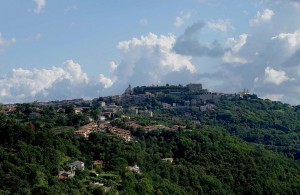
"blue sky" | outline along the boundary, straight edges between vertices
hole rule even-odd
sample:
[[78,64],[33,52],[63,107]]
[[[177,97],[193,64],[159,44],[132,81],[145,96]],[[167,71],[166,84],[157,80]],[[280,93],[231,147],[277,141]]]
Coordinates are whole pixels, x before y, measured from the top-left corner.
[[210,91],[234,93],[246,88],[262,97],[299,105],[300,57],[300,1],[294,0],[227,1],[223,0],[194,0],[182,1],[176,0],[152,1],[128,0],[107,1],[101,0],[86,1],[72,0],[0,0],[0,102],[4,103],[55,100],[59,99],[84,98],[88,99],[101,96],[121,94],[129,84],[136,86],[141,85],[202,83]]

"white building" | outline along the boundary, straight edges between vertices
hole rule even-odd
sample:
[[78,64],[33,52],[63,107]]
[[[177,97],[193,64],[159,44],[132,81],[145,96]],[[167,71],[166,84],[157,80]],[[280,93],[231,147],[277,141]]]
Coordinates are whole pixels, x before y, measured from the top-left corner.
[[80,161],[75,161],[69,164],[72,170],[74,167],[75,169],[79,169],[84,170],[84,162]]

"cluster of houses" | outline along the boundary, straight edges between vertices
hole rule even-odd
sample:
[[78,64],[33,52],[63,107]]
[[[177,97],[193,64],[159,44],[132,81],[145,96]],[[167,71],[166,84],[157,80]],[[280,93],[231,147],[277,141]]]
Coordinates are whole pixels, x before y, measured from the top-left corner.
[[[114,127],[112,126],[110,122],[103,122],[98,124],[94,122],[92,122],[79,128],[78,130],[74,131],[74,136],[88,138],[91,133],[94,132],[101,132],[106,133],[108,132],[117,136],[128,142],[132,140],[132,136],[131,131],[125,129]],[[139,128],[143,129],[146,133],[156,130],[171,130],[176,131],[180,129],[180,128],[185,130],[186,126],[182,126],[174,125],[171,127],[167,127],[163,125],[142,126],[133,121],[127,121],[126,123],[125,121],[125,126],[129,129],[131,128],[135,130]]]
[[87,138],[88,138],[89,134],[93,132],[97,132],[99,129],[97,123],[93,122],[89,123],[88,124],[81,127],[76,131],[74,133],[75,136],[81,136]]
[[0,113],[8,114],[16,111],[16,105],[12,104],[6,104],[8,105],[3,105],[2,110],[1,108]]
[[162,103],[162,108],[165,109],[171,109],[182,110],[191,109],[196,111],[200,111],[203,112],[209,110],[215,110],[217,108],[214,104],[210,104],[210,103],[204,105],[198,106],[196,106],[196,100],[192,99],[194,100],[189,101],[185,101],[183,106],[180,106],[175,103],[171,104],[166,103]]
[[[72,162],[68,165],[70,170],[66,171],[65,170],[63,171],[59,171],[58,176],[59,179],[63,179],[70,178],[74,177],[76,173],[75,171],[78,170],[85,170],[85,166],[84,162],[78,160],[73,162]],[[103,165],[103,161],[101,160],[94,160],[93,163],[93,167],[102,167]]]
[[131,141],[132,137],[131,132],[128,130],[123,129],[115,127],[113,127],[109,129],[110,133],[114,134],[123,139],[127,142]]

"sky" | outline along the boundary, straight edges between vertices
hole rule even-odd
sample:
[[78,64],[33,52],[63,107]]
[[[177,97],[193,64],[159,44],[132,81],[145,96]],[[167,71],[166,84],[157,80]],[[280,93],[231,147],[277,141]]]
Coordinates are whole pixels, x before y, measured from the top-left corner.
[[254,0],[250,1],[232,0],[143,0],[88,0],[0,0],[0,103],[17,103],[81,98],[90,99],[97,97],[122,94],[130,83],[132,86],[173,85],[195,83],[202,83],[204,87],[213,92],[236,93],[246,89],[260,97],[296,105],[300,105],[300,0]]

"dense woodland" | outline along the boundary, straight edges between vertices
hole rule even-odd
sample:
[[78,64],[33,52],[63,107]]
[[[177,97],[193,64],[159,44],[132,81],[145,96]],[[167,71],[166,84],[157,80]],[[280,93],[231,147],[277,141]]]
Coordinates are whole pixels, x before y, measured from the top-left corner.
[[[72,106],[67,104],[64,108],[65,112],[58,112],[56,108],[50,106],[42,108],[41,115],[38,119],[31,120],[27,117],[36,108],[35,104],[19,104],[15,112],[7,114],[0,114],[0,194],[141,194],[300,194],[300,188],[300,111],[300,107],[267,100],[260,99],[255,96],[245,96],[244,98],[215,102],[217,109],[194,114],[191,108],[190,115],[186,115],[186,111],[176,110],[163,110],[160,103],[162,99],[153,99],[146,102],[135,102],[135,105],[154,110],[154,118],[142,116],[130,115],[139,125],[150,125],[159,124],[170,126],[175,124],[187,126],[176,131],[164,130],[157,130],[146,133],[142,128],[134,129],[126,127],[125,123],[128,119],[116,114],[111,123],[115,126],[130,129],[134,137],[134,141],[127,142],[108,133],[92,133],[88,139],[74,137],[73,133],[75,129],[87,123],[86,114],[97,117],[102,108],[93,104],[92,109],[80,114],[72,113]],[[68,169],[68,163],[77,160],[85,162],[86,170],[76,170],[75,178],[58,179],[57,175],[59,171]],[[168,96],[164,101],[171,103],[175,101],[179,104],[189,97]],[[90,182],[100,182],[111,189],[105,192],[104,188],[91,186]],[[101,159],[105,164],[101,167],[92,167],[92,160]],[[140,167],[141,173],[135,173],[125,167],[136,165]],[[163,158],[173,158],[174,162],[162,161]],[[175,117],[182,120],[171,120]],[[194,120],[201,121],[195,124]]]

